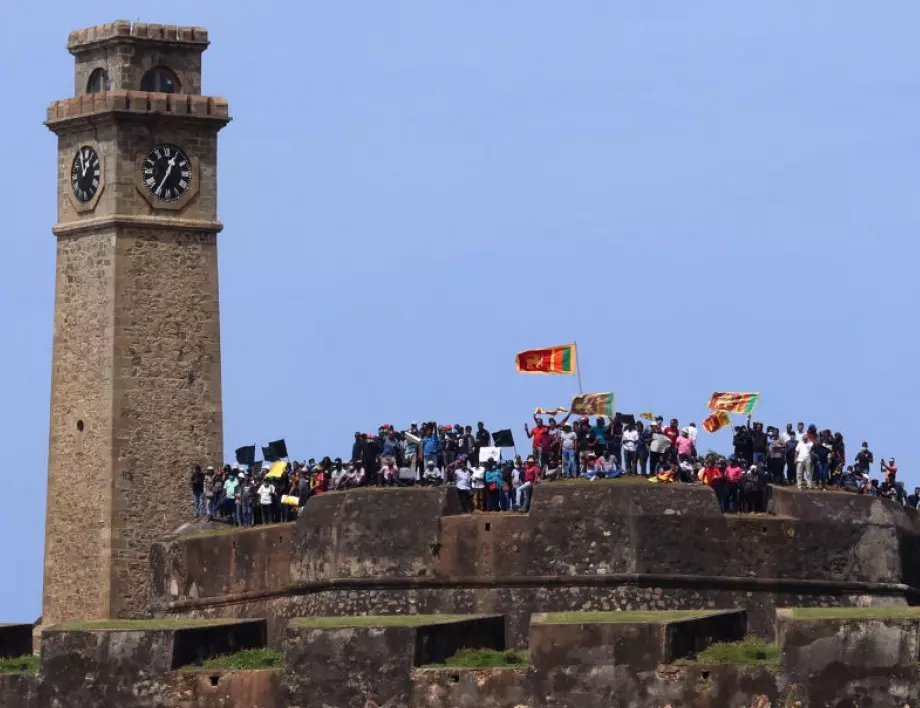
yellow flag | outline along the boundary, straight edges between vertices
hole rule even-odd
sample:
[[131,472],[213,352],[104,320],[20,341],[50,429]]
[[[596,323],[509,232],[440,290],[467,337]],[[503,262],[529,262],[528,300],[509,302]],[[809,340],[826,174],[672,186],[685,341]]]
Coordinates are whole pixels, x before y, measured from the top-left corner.
[[267,478],[280,478],[283,474],[285,470],[287,463],[284,461],[278,461],[273,463],[271,468],[269,472],[264,476]]

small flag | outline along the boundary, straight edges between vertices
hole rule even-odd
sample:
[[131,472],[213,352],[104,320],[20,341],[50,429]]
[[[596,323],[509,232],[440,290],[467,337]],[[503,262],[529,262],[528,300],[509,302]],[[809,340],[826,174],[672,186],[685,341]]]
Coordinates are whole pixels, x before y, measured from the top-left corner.
[[706,418],[703,422],[703,426],[706,431],[710,433],[713,433],[724,427],[730,426],[731,422],[729,415],[723,411],[717,411]]
[[254,464],[255,458],[255,445],[241,447],[235,450],[235,456],[237,464],[250,467]]
[[512,431],[509,428],[504,430],[497,430],[492,433],[493,443],[495,447],[515,447]]
[[760,397],[760,393],[731,393],[717,392],[712,395],[708,405],[708,409],[716,411],[725,411],[742,414],[751,414]]
[[523,351],[516,355],[516,370],[520,373],[543,374],[574,374],[576,370],[576,355],[574,343],[550,348]]
[[645,411],[647,412],[639,413],[639,417],[650,422],[655,422],[656,418],[655,419],[655,414],[651,411]]
[[589,394],[582,394],[574,398],[571,407],[572,414],[580,415],[596,415],[610,417],[614,416],[614,393],[591,393]]
[[552,409],[536,408],[533,415],[555,415],[561,413],[567,413],[569,409],[562,407]]

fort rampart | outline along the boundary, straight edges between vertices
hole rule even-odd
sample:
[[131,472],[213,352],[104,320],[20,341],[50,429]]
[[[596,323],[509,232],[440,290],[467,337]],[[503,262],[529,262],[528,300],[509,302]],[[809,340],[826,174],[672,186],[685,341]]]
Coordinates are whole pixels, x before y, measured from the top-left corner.
[[270,643],[279,647],[289,618],[318,615],[449,613],[493,613],[505,615],[510,644],[525,645],[530,617],[533,612],[745,608],[751,632],[773,638],[776,608],[907,605],[917,596],[920,543],[920,515],[874,498],[838,493],[805,493],[773,488],[768,515],[722,515],[708,487],[560,483],[538,486],[530,514],[461,514],[452,488],[365,491],[326,494],[310,499],[298,524],[167,539],[153,546],[153,614],[204,618],[267,617]]

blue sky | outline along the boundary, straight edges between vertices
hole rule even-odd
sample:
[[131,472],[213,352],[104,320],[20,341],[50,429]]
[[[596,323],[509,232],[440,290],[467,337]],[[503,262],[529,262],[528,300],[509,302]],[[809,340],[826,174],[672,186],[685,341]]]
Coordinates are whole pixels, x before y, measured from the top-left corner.
[[[574,378],[517,376],[512,361],[517,350],[578,340],[585,390],[616,392],[619,410],[654,411],[700,423],[712,390],[757,390],[763,394],[755,418],[780,425],[801,420],[844,432],[851,455],[864,438],[878,455],[896,455],[908,485],[920,484],[916,446],[906,431],[918,393],[916,324],[920,83],[916,37],[920,5],[909,0],[641,3],[542,1],[259,3],[194,2],[151,13],[149,3],[100,1],[90,6],[52,0],[51,5],[13,3],[6,9],[0,73],[5,92],[2,126],[5,277],[0,280],[0,315],[8,344],[2,349],[0,422],[14,456],[4,474],[7,503],[0,519],[6,582],[0,584],[0,621],[33,621],[40,613],[53,299],[56,142],[42,124],[46,104],[72,93],[72,59],[64,47],[69,30],[118,19],[208,26],[213,44],[205,55],[204,92],[228,98],[234,121],[220,136],[220,269],[225,448],[283,437],[296,458],[347,453],[353,431],[424,419],[520,429],[534,407],[566,404],[577,387]],[[149,468],[168,484],[186,484],[185,469],[163,474],[153,459]],[[713,435],[711,447],[727,449],[730,435]]]

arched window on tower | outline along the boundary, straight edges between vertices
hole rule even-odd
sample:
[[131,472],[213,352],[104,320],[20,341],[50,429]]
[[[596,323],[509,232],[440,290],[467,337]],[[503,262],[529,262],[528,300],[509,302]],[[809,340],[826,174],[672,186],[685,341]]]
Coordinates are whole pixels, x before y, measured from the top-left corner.
[[177,93],[181,90],[178,79],[174,73],[165,67],[156,67],[147,71],[142,78],[140,89],[144,91],[167,93]]
[[87,93],[93,94],[111,90],[110,81],[107,72],[101,68],[96,68],[91,74],[87,83]]

